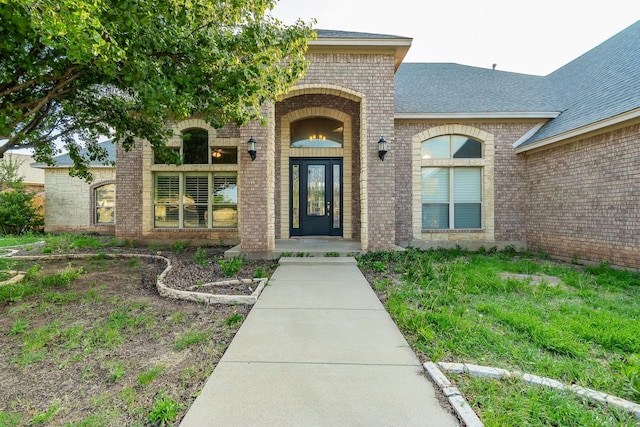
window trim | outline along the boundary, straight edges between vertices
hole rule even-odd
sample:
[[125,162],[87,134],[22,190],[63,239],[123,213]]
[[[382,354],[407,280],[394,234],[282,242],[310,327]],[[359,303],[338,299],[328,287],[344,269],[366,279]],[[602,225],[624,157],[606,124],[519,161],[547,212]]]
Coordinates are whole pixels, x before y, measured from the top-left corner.
[[[95,226],[104,227],[113,226],[116,224],[117,196],[117,191],[116,180],[115,179],[111,180],[100,181],[90,186],[90,221],[91,225]],[[113,213],[113,222],[97,222],[97,210],[98,206],[97,195],[96,193],[98,189],[107,185],[114,185]]]
[[[418,241],[422,240],[435,242],[470,241],[495,241],[494,165],[495,149],[495,136],[479,128],[463,124],[448,123],[431,127],[413,135],[411,160],[412,168],[412,212],[411,217],[412,239]],[[477,167],[482,167],[481,192],[482,196],[481,217],[481,229],[422,229],[422,167],[466,167],[468,166]],[[482,152],[483,158],[422,159],[422,142],[435,137],[454,134],[464,136],[475,139],[482,144]],[[452,233],[456,233],[456,237],[450,236]]]
[[[426,168],[431,168],[448,169],[448,199],[446,203],[448,206],[448,228],[425,228],[422,224],[422,214],[421,217],[421,227],[423,232],[432,232],[461,231],[482,231],[482,229],[484,214],[483,182],[484,168],[475,166],[448,166],[444,167],[438,166],[422,166],[421,171]],[[480,227],[476,228],[457,228],[455,222],[455,208],[456,204],[466,203],[464,202],[455,203],[455,174],[456,169],[464,169],[467,168],[480,169],[480,201],[471,203],[480,205]],[[426,204],[445,204],[444,202],[440,203],[425,203],[422,201],[422,207]]]
[[[238,175],[237,171],[219,170],[200,171],[198,170],[174,170],[172,171],[156,171],[152,173],[152,194],[151,213],[152,229],[157,230],[209,230],[238,229],[238,213],[239,203],[237,199],[239,195]],[[186,178],[188,176],[207,176],[207,223],[205,227],[191,227],[185,226],[184,211],[184,205]],[[160,176],[178,177],[178,188],[179,190],[177,203],[178,213],[178,227],[160,227],[156,225],[156,206],[163,206],[156,202],[157,180]],[[216,175],[221,176],[232,176],[232,173],[236,180],[236,203],[225,203],[221,205],[213,202],[213,184]],[[235,207],[236,217],[236,223],[232,226],[214,226],[214,215],[216,206],[222,206],[226,207]]]

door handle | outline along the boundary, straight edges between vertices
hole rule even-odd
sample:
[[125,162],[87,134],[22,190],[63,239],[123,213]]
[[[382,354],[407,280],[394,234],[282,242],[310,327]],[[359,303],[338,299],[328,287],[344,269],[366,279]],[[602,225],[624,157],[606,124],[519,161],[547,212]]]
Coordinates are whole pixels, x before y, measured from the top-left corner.
[[327,214],[325,215],[330,216],[331,214],[331,203],[332,202],[328,201],[326,203],[326,208]]

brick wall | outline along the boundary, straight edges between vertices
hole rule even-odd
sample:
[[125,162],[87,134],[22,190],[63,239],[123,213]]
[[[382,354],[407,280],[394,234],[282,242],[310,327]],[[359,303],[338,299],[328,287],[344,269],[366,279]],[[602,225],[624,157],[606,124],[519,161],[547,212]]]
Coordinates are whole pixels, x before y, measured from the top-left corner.
[[[283,116],[295,111],[310,109],[314,111],[321,111],[328,108],[345,113],[351,118],[351,128],[349,133],[351,137],[351,153],[352,165],[344,165],[345,168],[349,167],[353,171],[352,175],[350,200],[344,200],[344,204],[351,204],[351,218],[344,218],[345,222],[350,220],[353,233],[349,237],[356,239],[360,239],[360,187],[359,183],[360,161],[360,103],[340,96],[325,94],[306,94],[287,98],[276,104],[275,136],[276,160],[282,156],[282,144],[289,144],[289,141],[282,141],[282,124]],[[275,210],[276,214],[276,238],[288,238],[288,234],[279,231],[288,228],[289,212],[282,212],[280,188],[287,188],[287,195],[289,184],[283,186],[277,181],[276,186]],[[287,168],[288,158],[282,162],[276,161],[276,181],[282,176],[281,163]],[[286,223],[284,228],[282,222]]]
[[527,242],[532,249],[540,249],[552,255],[598,262],[606,260],[616,265],[640,269],[640,123],[601,135],[582,139],[562,146],[526,154],[528,201],[525,217],[527,221]]
[[360,204],[360,237],[362,246],[370,250],[393,249],[395,242],[395,185],[394,174],[395,156],[392,149],[383,162],[378,159],[377,142],[381,135],[393,145],[394,139],[394,60],[393,54],[310,53],[308,57],[310,65],[305,78],[299,82],[299,86],[313,87],[342,90],[355,95],[360,103],[360,140],[358,157],[360,161],[354,160],[354,168],[358,166],[360,173],[355,168],[353,175],[361,177],[358,181]]
[[143,169],[142,164],[143,142],[137,141],[136,145],[131,151],[127,152],[123,149],[121,144],[117,144],[116,151],[116,162],[117,166],[116,183],[116,206],[117,210],[116,231],[116,238],[121,239],[138,239],[142,237],[142,189]]
[[[63,232],[93,232],[105,234],[114,234],[114,225],[99,225],[93,224],[92,218],[94,214],[91,193],[91,187],[106,181],[112,181],[115,177],[115,168],[96,168],[90,169],[95,179],[91,184],[79,178],[69,176],[69,169],[50,168],[45,170],[44,176],[46,189],[45,194],[45,231],[54,233]],[[120,212],[116,212],[116,221],[118,221]],[[116,186],[116,195],[119,190]]]
[[476,128],[494,136],[494,178],[493,182],[494,228],[494,239],[498,242],[524,242],[526,234],[524,215],[526,210],[525,160],[513,151],[512,144],[533,126],[533,122],[501,121],[481,121],[463,120],[452,122],[433,120],[426,120],[418,122],[399,120],[396,124],[396,142],[389,148],[396,154],[395,181],[398,188],[396,210],[396,239],[400,242],[412,242],[412,236],[412,177],[412,137],[426,130],[446,125],[460,124],[470,128]]

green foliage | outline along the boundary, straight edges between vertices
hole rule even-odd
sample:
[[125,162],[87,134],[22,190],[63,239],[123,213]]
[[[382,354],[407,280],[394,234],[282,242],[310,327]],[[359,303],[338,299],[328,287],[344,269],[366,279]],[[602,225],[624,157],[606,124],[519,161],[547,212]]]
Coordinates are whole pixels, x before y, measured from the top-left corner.
[[[469,252],[462,249],[422,251],[410,248],[403,252],[373,252],[358,257],[359,266],[373,278],[373,288],[385,292],[387,309],[414,349],[426,359],[437,361],[442,359],[493,366],[528,372],[612,394],[628,400],[640,401],[640,336],[636,322],[640,315],[640,273],[613,269],[606,264],[581,270],[570,264],[555,263],[531,253],[518,253],[514,250]],[[557,277],[562,281],[557,285],[502,277],[503,272]],[[506,425],[543,425],[545,420],[525,411],[528,418]],[[498,411],[496,407],[482,406],[484,411]],[[548,425],[568,425],[561,422]]]
[[235,257],[229,260],[221,259],[218,262],[221,267],[223,274],[227,277],[235,276],[239,272],[243,265],[243,258]]
[[[14,246],[21,245],[26,245],[43,240],[43,235],[38,233],[27,232],[19,236],[11,235],[5,235],[0,237],[0,247]],[[26,247],[29,249],[30,245]]]
[[145,372],[141,373],[137,378],[137,383],[141,386],[147,385],[156,379],[157,376],[165,369],[165,365],[158,365]]
[[22,187],[24,176],[20,175],[20,168],[23,163],[24,162],[10,155],[0,158],[0,192],[9,189],[14,189]]
[[79,277],[85,271],[81,268],[76,269],[68,268],[63,271],[63,272],[44,277],[40,280],[40,284],[44,287],[65,286],[69,285],[71,281]]
[[207,254],[207,250],[201,247],[198,247],[195,253],[192,258],[193,262],[201,266],[202,267],[206,267],[208,263]]
[[176,351],[181,351],[190,346],[195,345],[202,342],[207,340],[210,335],[208,332],[199,332],[192,330],[190,330],[185,333],[179,336],[175,341],[173,346]]
[[173,252],[176,256],[180,254],[185,248],[189,246],[189,242],[185,241],[177,241],[172,244],[171,248]]
[[243,316],[238,313],[234,313],[228,317],[224,320],[224,324],[227,326],[234,326],[238,324],[243,321]]
[[[284,25],[268,14],[275,1],[243,0],[231,2],[212,2],[208,0],[136,2],[59,0],[55,2],[34,2],[30,0],[0,0],[1,36],[0,55],[3,59],[0,69],[0,135],[8,136],[8,142],[0,144],[0,154],[12,147],[36,147],[36,160],[50,162],[55,152],[54,140],[61,138],[75,164],[70,174],[90,179],[87,165],[90,160],[105,160],[106,152],[97,145],[98,135],[112,135],[127,148],[132,148],[136,137],[145,138],[162,153],[169,134],[164,127],[169,119],[179,120],[199,113],[216,129],[229,122],[242,123],[261,116],[261,106],[289,89],[303,74],[307,65],[304,55],[307,41],[314,36],[309,25],[299,22],[291,26]],[[78,139],[89,147],[89,156],[80,156]]]
[[2,411],[0,411],[0,425],[3,426],[8,427],[12,427],[22,425],[21,421],[20,423],[22,417],[18,414],[10,413]]
[[12,191],[8,191],[0,192],[0,234],[8,234],[17,235],[36,230],[44,224],[38,208],[33,202],[34,194],[20,187]]
[[174,422],[182,408],[179,404],[172,399],[161,395],[156,401],[149,414],[147,420],[154,426],[158,426],[163,427],[169,425]]
[[112,362],[109,366],[109,373],[108,380],[110,383],[114,383],[123,378],[127,371],[125,367],[120,363],[118,362]]
[[326,252],[325,255],[325,257],[340,257],[340,254],[337,252]]
[[42,425],[49,424],[53,418],[60,408],[60,405],[56,402],[51,405],[47,410],[34,416],[31,421],[32,424],[38,425]]
[[254,271],[253,278],[263,278],[267,277],[267,273],[266,273],[264,268],[262,267],[257,267]]
[[21,334],[25,332],[29,326],[29,323],[27,319],[23,318],[18,318],[13,324],[8,334],[11,335],[16,335]]
[[637,426],[632,415],[608,405],[591,405],[586,401],[581,399],[571,392],[550,389],[543,387],[533,387],[517,379],[492,380],[461,375],[454,378],[457,385],[465,391],[465,395],[487,427],[514,427],[538,425],[543,426],[593,426],[606,427]]

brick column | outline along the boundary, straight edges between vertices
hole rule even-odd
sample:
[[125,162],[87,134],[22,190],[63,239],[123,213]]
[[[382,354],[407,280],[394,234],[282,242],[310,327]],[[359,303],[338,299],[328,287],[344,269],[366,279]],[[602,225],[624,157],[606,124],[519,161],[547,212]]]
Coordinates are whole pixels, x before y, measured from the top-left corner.
[[[367,224],[361,232],[368,234],[363,240],[366,244],[366,249],[371,251],[382,250],[393,250],[395,246],[395,213],[396,205],[395,160],[394,103],[393,68],[389,66],[379,68],[380,78],[371,95],[367,99],[363,106],[366,118],[363,122],[363,139],[361,143],[361,155],[363,174],[366,178],[366,187],[362,198],[366,197],[366,216]],[[388,143],[388,152],[383,161],[379,160],[377,143],[382,135]],[[403,192],[411,189],[402,189]]]
[[116,151],[116,217],[115,236],[119,239],[138,239],[142,237],[142,199],[143,177],[143,141],[138,139],[135,146],[131,151],[127,152],[123,149],[121,143],[117,144]]
[[[241,148],[238,168],[239,182],[239,231],[241,242],[241,252],[246,253],[263,253],[275,250],[275,132],[274,109],[273,105],[264,105],[263,112],[267,118],[267,125],[262,127],[259,121],[254,121],[240,128],[240,140]],[[256,140],[257,157],[253,162],[247,152],[246,143],[251,136]]]

